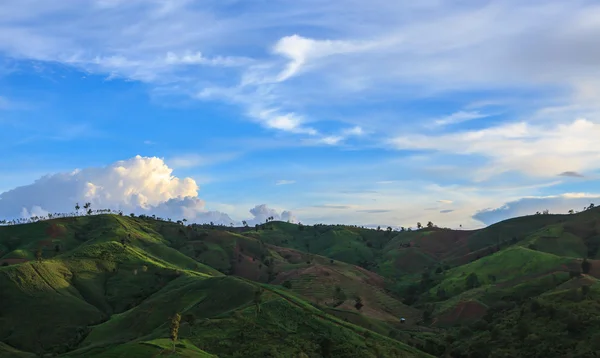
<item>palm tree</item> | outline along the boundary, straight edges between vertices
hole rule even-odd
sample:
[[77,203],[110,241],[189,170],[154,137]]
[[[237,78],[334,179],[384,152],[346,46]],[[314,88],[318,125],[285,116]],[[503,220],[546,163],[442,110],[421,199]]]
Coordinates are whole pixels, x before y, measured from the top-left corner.
[[78,203],[77,202],[75,208],[78,216],[80,214],[78,213],[80,209],[80,207]]
[[86,202],[84,205],[84,209],[86,209],[88,215],[91,215],[91,204],[90,202]]

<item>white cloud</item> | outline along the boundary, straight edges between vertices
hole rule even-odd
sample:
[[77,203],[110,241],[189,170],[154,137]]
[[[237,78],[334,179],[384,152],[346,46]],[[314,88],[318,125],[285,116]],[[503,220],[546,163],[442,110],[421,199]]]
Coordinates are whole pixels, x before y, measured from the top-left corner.
[[[126,213],[133,212],[139,214],[155,215],[176,220],[185,218],[191,222],[206,223],[211,221],[217,224],[240,224],[226,213],[206,210],[204,201],[198,197],[199,187],[193,179],[175,177],[172,170],[160,158],[136,156],[130,159],[116,162],[104,167],[88,168],[43,176],[31,184],[18,187],[0,194],[0,217],[7,219],[22,217],[43,216],[50,212],[74,212],[75,203],[91,202],[93,209],[120,209]],[[263,205],[251,209],[254,219],[263,221],[268,216],[297,220],[290,211],[278,212]]]
[[281,55],[290,59],[290,61],[286,67],[277,77],[277,81],[284,81],[299,73],[302,67],[306,65],[310,60],[322,58],[334,55],[364,51],[374,47],[377,44],[367,41],[363,42],[359,42],[332,40],[317,40],[303,37],[296,34],[295,35],[283,37],[276,43],[273,49],[274,53]]
[[600,204],[600,194],[582,193],[566,193],[561,195],[534,197],[527,197],[517,200],[508,202],[501,206],[494,209],[488,209],[482,210],[476,213],[473,218],[487,225],[489,225],[510,218],[520,216],[531,215],[548,209],[550,213],[557,214],[566,214],[569,210],[580,211],[589,206],[591,203]]
[[480,167],[476,174],[479,179],[486,179],[510,171],[521,172],[531,176],[550,177],[566,172],[574,172],[583,173],[600,168],[600,151],[595,143],[600,136],[600,124],[586,119],[578,119],[568,124],[548,125],[531,125],[524,122],[504,124],[487,129],[436,135],[414,135],[397,137],[390,142],[398,149],[430,150],[447,154],[470,155],[481,156],[490,160]]
[[460,111],[450,115],[437,120],[433,123],[437,126],[443,126],[461,123],[464,122],[476,119],[484,118],[488,116],[477,111]]
[[240,154],[234,153],[223,153],[219,154],[203,155],[192,153],[188,154],[185,154],[173,157],[167,160],[167,162],[171,167],[176,169],[181,168],[190,168],[209,165],[231,160],[237,157]]
[[274,184],[277,185],[288,185],[293,184],[297,181],[293,180],[279,180]]
[[290,211],[279,211],[275,209],[269,207],[265,204],[257,205],[249,211],[253,216],[253,218],[247,221],[249,225],[252,225],[264,223],[269,217],[273,217],[275,221],[279,220],[283,221],[298,222],[295,214]]
[[201,52],[197,52],[193,53],[188,51],[180,56],[172,52],[168,52],[165,58],[164,62],[169,65],[198,65],[221,66],[238,66],[249,63],[252,60],[245,58],[227,57],[217,56],[219,57],[209,58],[205,57]]

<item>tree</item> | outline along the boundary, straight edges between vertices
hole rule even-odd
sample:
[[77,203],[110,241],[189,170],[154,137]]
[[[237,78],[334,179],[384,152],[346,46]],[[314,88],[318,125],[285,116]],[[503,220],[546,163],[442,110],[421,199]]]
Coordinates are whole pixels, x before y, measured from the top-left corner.
[[401,232],[404,232],[406,230],[405,227],[402,226],[400,229]]
[[570,214],[574,214],[574,211],[575,210],[571,209],[567,212]]
[[584,258],[584,259],[581,264],[582,272],[582,273],[587,274],[590,272],[592,265],[587,259],[588,258]]
[[42,253],[42,249],[40,248],[38,248],[35,253],[36,260],[39,262],[41,262],[43,257]]
[[475,288],[480,286],[479,280],[477,275],[473,272],[474,273],[469,274],[466,279],[466,285],[467,289],[470,289]]
[[259,289],[255,291],[254,296],[254,302],[256,307],[256,311],[257,317],[260,312],[262,300],[262,295],[264,291],[264,289],[263,288],[259,288]]
[[86,211],[88,215],[91,215],[91,204],[90,202],[86,202],[83,207]]
[[55,247],[55,251],[57,255],[60,251],[60,245],[56,244]]
[[288,289],[291,289],[292,287],[292,283],[288,280],[287,280],[283,282],[282,286]]
[[430,220],[427,224],[428,229],[429,228],[433,228],[434,226],[434,225]]
[[175,344],[178,338],[178,333],[181,319],[181,315],[177,312],[172,319],[171,321],[170,334],[170,339],[172,340],[173,344],[173,352],[175,352]]
[[417,228],[420,229],[422,228],[422,224],[419,222],[417,222]]
[[362,302],[362,299],[360,297],[356,297],[355,301],[355,305],[354,305],[356,309],[360,311],[360,309],[364,306]]
[[75,207],[77,215],[79,214],[80,207],[78,203],[77,202]]

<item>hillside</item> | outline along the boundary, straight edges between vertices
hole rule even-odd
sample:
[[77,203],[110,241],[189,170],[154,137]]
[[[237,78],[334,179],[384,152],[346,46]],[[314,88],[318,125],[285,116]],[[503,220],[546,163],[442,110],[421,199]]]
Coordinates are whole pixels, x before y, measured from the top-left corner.
[[[144,217],[101,215],[62,218],[0,228],[0,319],[0,352],[6,356],[22,357],[54,353],[66,357],[101,357],[169,355],[187,357],[295,357],[424,357],[429,356],[470,357],[551,357],[550,351],[584,357],[600,348],[593,343],[600,333],[600,321],[594,318],[600,298],[598,248],[600,244],[600,212],[597,208],[570,215],[535,215],[508,220],[480,230],[460,231],[432,227],[413,231],[372,230],[342,225],[305,226],[273,221],[254,228],[236,228],[206,225],[186,225]],[[182,315],[178,344],[173,348],[169,336],[170,319],[176,312]],[[542,347],[539,354],[530,349],[533,343]]]
[[[66,357],[146,356],[156,354],[171,354],[171,344],[168,339],[170,319],[175,313],[181,313],[180,339],[172,356],[193,357],[225,357],[270,356],[274,357],[317,356],[373,357],[377,356],[424,357],[428,355],[402,343],[343,320],[313,305],[281,286],[265,285],[262,267],[254,271],[233,265],[241,276],[229,276],[220,271],[231,271],[232,253],[226,249],[242,246],[247,253],[274,255],[278,250],[265,246],[254,239],[215,230],[212,239],[196,240],[194,230],[172,223],[110,215],[98,215],[74,218],[64,218],[22,225],[0,227],[3,263],[0,269],[0,339],[4,344],[0,347],[7,355],[27,357],[36,354],[55,354]],[[197,253],[191,249],[198,246],[200,240],[209,250]],[[397,314],[403,305],[399,302],[388,309]],[[340,271],[349,270],[350,265],[339,263]],[[294,265],[281,257],[279,265]],[[245,279],[257,272],[256,281]],[[240,245],[230,239],[239,240]]]

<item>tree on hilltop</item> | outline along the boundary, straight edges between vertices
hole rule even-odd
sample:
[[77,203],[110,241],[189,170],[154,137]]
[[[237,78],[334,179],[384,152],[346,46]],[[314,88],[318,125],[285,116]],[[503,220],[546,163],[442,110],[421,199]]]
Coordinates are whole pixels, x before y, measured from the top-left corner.
[[77,215],[79,214],[80,207],[78,203],[77,202],[75,207]]
[[90,202],[86,202],[83,207],[85,210],[87,214],[87,215],[91,215],[92,213],[91,207],[91,203]]
[[421,229],[422,228],[422,224],[419,222],[417,222],[417,229]]
[[433,225],[432,221],[430,221],[427,223],[427,227],[429,228],[433,228],[434,227],[434,223]]

